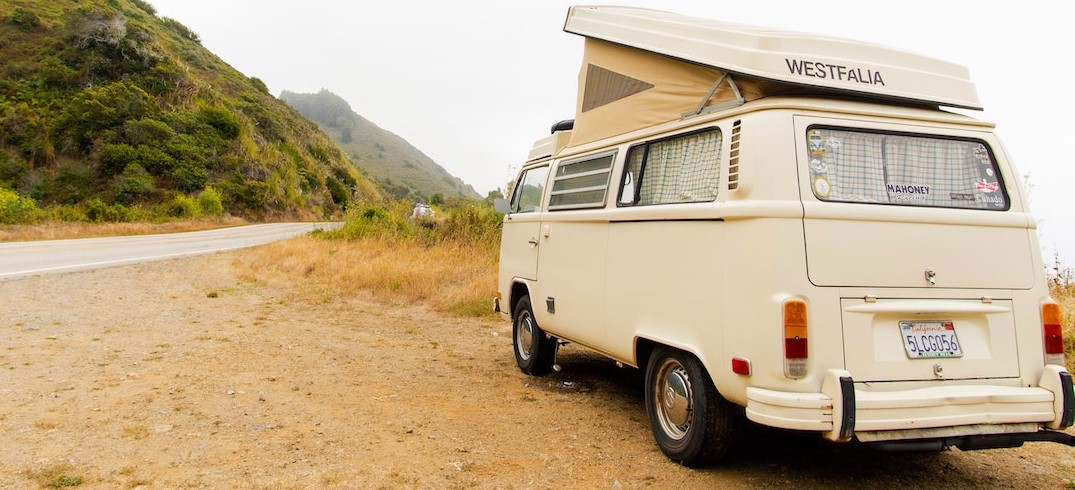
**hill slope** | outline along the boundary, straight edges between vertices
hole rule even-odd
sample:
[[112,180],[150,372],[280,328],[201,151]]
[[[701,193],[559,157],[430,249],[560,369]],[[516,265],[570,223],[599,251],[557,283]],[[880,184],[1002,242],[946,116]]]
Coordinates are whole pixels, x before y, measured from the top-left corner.
[[110,205],[152,206],[211,188],[221,195],[225,211],[250,216],[326,217],[336,215],[349,200],[380,200],[381,190],[362,176],[346,155],[317,126],[268,93],[264,82],[241,74],[201,46],[197,35],[175,20],[158,17],[153,7],[144,0],[0,0],[0,189],[9,188],[44,205],[79,205],[98,200]]
[[312,94],[306,94],[283,91],[279,97],[308,118],[318,123],[325,132],[331,135],[357,165],[366,171],[366,175],[381,183],[383,188],[397,198],[408,198],[418,201],[427,201],[436,194],[446,197],[455,196],[474,198],[481,197],[472,187],[450,173],[426,155],[399,136],[383,129],[354,112],[349,104],[341,97],[327,90]]

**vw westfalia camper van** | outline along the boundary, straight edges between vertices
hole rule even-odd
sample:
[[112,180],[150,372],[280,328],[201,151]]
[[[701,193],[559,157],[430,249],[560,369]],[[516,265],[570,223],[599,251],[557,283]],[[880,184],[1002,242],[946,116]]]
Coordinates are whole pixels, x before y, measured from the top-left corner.
[[585,39],[576,114],[534,145],[505,203],[497,309],[513,320],[515,360],[524,372],[539,376],[553,370],[558,345],[569,341],[645,371],[647,414],[658,445],[672,460],[691,465],[713,463],[725,453],[736,429],[737,412],[762,425],[817,433],[834,441],[856,440],[889,449],[995,448],[1035,441],[1073,442],[1063,430],[1075,421],[1075,396],[1064,364],[1059,307],[1049,296],[1035,229],[1021,181],[992,125],[944,108],[981,109],[974,86],[962,66],[890,48],[838,39],[723,23],[634,8],[572,7],[564,29]]

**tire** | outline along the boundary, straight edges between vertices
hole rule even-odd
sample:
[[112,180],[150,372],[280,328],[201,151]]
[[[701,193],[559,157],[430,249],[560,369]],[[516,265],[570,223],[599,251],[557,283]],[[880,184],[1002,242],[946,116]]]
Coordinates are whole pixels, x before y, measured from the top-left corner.
[[733,440],[735,426],[734,407],[718,393],[705,369],[695,357],[682,351],[661,347],[654,351],[647,364],[645,397],[650,426],[658,445],[667,457],[685,466],[704,466],[719,462],[727,453]]
[[531,306],[529,296],[523,296],[516,305],[513,316],[513,345],[517,364],[524,373],[535,376],[544,376],[553,370],[558,341],[553,337],[547,335],[538,325]]

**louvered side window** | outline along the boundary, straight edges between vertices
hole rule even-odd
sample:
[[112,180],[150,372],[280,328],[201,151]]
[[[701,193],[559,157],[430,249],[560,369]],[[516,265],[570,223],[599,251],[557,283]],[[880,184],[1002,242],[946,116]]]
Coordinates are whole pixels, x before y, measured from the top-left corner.
[[549,209],[554,210],[603,207],[615,154],[607,154],[598,157],[570,162],[561,163],[556,170],[550,195]]

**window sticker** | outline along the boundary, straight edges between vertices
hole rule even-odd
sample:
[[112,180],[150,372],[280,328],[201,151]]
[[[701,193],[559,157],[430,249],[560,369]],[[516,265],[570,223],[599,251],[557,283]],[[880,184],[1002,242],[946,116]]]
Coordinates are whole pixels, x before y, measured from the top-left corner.
[[886,184],[886,189],[889,194],[890,200],[898,202],[904,201],[913,202],[926,202],[931,193],[930,185],[912,184]]
[[828,147],[834,150],[838,150],[839,149],[841,145],[841,141],[835,137],[832,137],[828,138],[827,143]]
[[809,132],[808,137],[809,148],[812,155],[823,155],[826,151],[824,140],[820,130],[814,130]]
[[999,183],[994,181],[990,182],[983,179],[976,184],[977,191],[984,193],[988,193],[990,194],[996,192],[999,188]]
[[827,197],[831,194],[832,189],[831,184],[827,178],[818,176],[814,179],[813,183],[814,191],[817,196],[822,198]]
[[812,158],[810,164],[811,170],[815,173],[825,173],[827,170],[827,165],[822,160],[817,158]]

